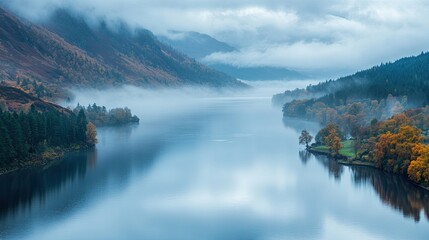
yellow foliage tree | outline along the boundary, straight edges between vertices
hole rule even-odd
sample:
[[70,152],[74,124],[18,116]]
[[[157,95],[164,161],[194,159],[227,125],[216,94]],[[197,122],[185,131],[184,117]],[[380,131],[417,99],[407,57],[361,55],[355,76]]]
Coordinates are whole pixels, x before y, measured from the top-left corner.
[[415,158],[410,164],[408,168],[408,175],[410,179],[418,183],[425,182],[429,182],[429,145],[417,144],[413,149],[413,154]]
[[421,130],[415,127],[406,125],[408,126],[400,126],[398,133],[394,134],[390,132],[385,133],[380,135],[374,149],[374,157],[376,166],[382,168],[388,172],[401,173],[406,174],[411,160],[413,155],[413,149],[415,146],[423,141],[423,137],[421,135]]

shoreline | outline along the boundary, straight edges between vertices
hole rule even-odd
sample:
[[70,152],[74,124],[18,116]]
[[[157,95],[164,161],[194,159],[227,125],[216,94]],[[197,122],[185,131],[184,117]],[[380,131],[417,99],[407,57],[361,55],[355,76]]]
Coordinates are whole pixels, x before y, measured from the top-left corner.
[[412,184],[427,191],[429,191],[429,187],[426,187],[420,184],[414,182],[404,176],[400,174],[390,173],[386,172],[379,168],[375,166],[376,165],[372,162],[365,161],[359,160],[354,160],[343,155],[341,155],[338,157],[332,157],[329,153],[322,151],[315,150],[310,148],[309,148],[305,150],[315,155],[323,155],[329,157],[331,161],[332,160],[336,161],[339,164],[347,166],[369,167],[376,169],[385,173],[397,175],[402,177]]
[[78,145],[74,145],[67,148],[53,148],[39,154],[32,156],[28,159],[24,160],[19,160],[6,166],[0,167],[0,176],[6,175],[17,171],[32,168],[43,168],[48,167],[64,159],[64,156],[69,153],[84,150],[90,149],[92,147]]

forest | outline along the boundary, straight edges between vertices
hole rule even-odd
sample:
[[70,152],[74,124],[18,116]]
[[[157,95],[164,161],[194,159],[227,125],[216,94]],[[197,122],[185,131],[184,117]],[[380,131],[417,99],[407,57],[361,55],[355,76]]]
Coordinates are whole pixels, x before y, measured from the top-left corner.
[[429,187],[429,125],[429,70],[427,66],[429,62],[429,53],[423,53],[415,57],[404,58],[392,63],[386,63],[335,81],[331,80],[303,89],[298,89],[274,96],[272,101],[276,103],[284,101],[283,112],[284,117],[299,117],[319,122],[324,127],[315,137],[315,144],[308,149],[312,150],[325,151],[335,158],[347,158],[364,162],[388,172],[400,174],[425,187]]
[[424,106],[429,104],[429,82],[426,80],[429,79],[429,52],[423,52],[419,55],[414,57],[409,57],[398,60],[392,63],[383,63],[366,70],[358,72],[352,75],[340,78],[336,80],[328,80],[315,85],[310,85],[303,89],[298,89],[278,94],[273,97],[273,102],[278,105],[282,105],[293,99],[315,99],[329,106],[341,105],[353,101],[365,99],[378,100],[386,99],[389,94],[396,96],[408,96],[408,103],[413,106]]
[[82,106],[79,103],[73,110],[74,113],[77,114],[81,111],[84,111],[88,121],[98,126],[119,125],[133,123],[139,123],[140,119],[136,115],[132,115],[131,111],[128,107],[120,108],[114,108],[109,110],[104,106],[99,106],[95,103],[86,107]]
[[[337,113],[336,109],[328,109],[320,108],[318,113],[313,116],[326,126],[319,131],[315,137],[315,143],[308,149],[315,152],[327,151],[329,155],[337,159],[347,158],[368,165],[374,166],[387,172],[404,175],[408,179],[425,187],[429,187],[429,138],[428,134],[429,126],[429,107],[427,107],[405,110],[400,108],[402,112],[396,114],[389,118],[379,121],[375,116],[382,116],[384,111],[376,111],[377,108],[372,109],[363,103],[355,103],[345,106],[341,106],[343,112]],[[299,141],[308,134],[303,130],[303,134]],[[371,106],[377,106],[374,102]],[[353,161],[349,161],[345,163],[353,163]],[[312,107],[310,112],[315,110]],[[308,140],[313,136],[307,137]]]
[[[413,109],[395,115],[388,119],[383,121],[379,121],[375,118],[368,124],[356,119],[365,119],[365,113],[359,110],[356,115],[350,115],[347,113],[341,116],[342,121],[336,123],[330,122],[318,132],[315,138],[315,143],[310,147],[306,147],[311,151],[318,152],[327,150],[330,156],[337,158],[348,158],[366,163],[388,172],[403,175],[414,182],[420,184],[425,187],[429,187],[429,138],[427,134],[429,121],[429,107]],[[300,143],[308,145],[312,138],[304,129],[300,138]],[[354,124],[350,124],[350,119],[354,119]],[[301,141],[305,138],[310,141]],[[347,151],[345,145],[349,145]]]
[[96,131],[95,126],[87,121],[84,111],[80,111],[77,115],[72,112],[64,113],[55,110],[43,111],[37,111],[33,105],[27,113],[23,111],[19,112],[0,111],[0,166],[4,167],[42,157],[49,157],[50,150],[54,148],[64,149],[74,147],[89,147],[96,144]]

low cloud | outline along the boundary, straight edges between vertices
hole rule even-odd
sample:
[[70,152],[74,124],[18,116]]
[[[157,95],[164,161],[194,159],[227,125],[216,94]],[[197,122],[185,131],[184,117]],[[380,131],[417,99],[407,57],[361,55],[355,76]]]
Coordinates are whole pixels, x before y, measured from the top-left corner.
[[238,48],[240,51],[232,53],[216,53],[205,58],[206,62],[228,63],[240,66],[277,66],[316,71],[320,70],[336,72],[347,71],[351,72],[377,64],[429,50],[429,2],[422,0],[332,0],[328,1],[310,0],[263,1],[249,0],[226,1],[212,0],[201,1],[193,0],[174,1],[146,0],[64,0],[60,1],[48,0],[15,0],[2,3],[18,13],[32,20],[42,20],[48,16],[50,11],[58,7],[68,8],[85,13],[91,17],[104,18],[110,20],[122,20],[133,26],[141,26],[153,31],[157,34],[166,34],[168,30],[195,31],[209,34]]

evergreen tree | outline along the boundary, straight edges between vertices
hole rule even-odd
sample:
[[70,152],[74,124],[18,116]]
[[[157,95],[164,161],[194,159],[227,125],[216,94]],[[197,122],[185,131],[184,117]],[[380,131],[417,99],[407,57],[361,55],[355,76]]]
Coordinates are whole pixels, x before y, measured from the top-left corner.
[[81,109],[77,117],[76,129],[77,131],[76,133],[77,141],[82,142],[86,142],[86,128],[88,123],[85,114],[84,109]]

